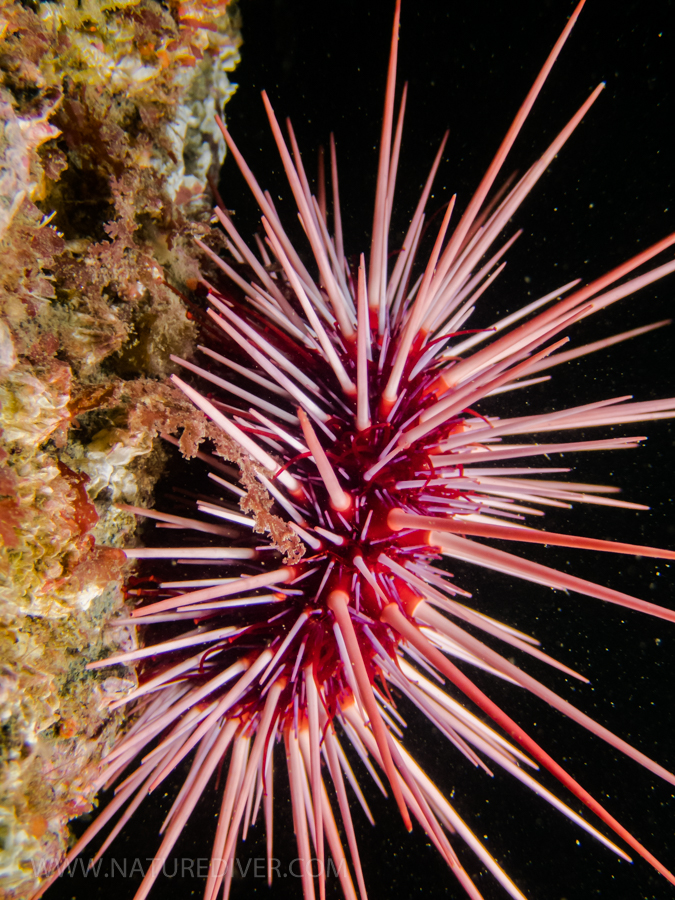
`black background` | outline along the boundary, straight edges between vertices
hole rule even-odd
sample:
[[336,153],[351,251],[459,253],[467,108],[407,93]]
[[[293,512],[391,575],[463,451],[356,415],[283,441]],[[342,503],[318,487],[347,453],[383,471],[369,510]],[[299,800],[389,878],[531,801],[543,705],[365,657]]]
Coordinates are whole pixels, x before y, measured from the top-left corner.
[[[528,167],[601,79],[608,87],[512,223],[526,232],[508,255],[509,265],[493,291],[484,297],[484,324],[575,277],[595,277],[675,229],[675,16],[672,2],[594,2],[590,0],[506,165],[507,172]],[[279,117],[290,114],[310,173],[314,148],[336,131],[347,252],[368,250],[379,129],[391,22],[390,4],[348,0],[331,4],[288,0],[243,0],[243,62],[233,78],[241,85],[227,112],[231,131],[263,187],[270,187],[284,217],[295,216],[258,95],[266,87]],[[573,7],[568,0],[507,3],[407,1],[402,16],[398,82],[411,82],[393,228],[404,229],[444,129],[452,132],[430,205],[441,205],[457,190],[460,209],[466,203]],[[455,565],[458,583],[474,591],[478,607],[541,638],[545,649],[591,678],[592,685],[573,690],[565,679],[529,664],[527,669],[664,765],[675,769],[673,696],[675,625],[619,610],[591,599],[560,594]],[[675,890],[645,863],[624,864],[500,773],[492,780],[472,770],[418,715],[410,714],[407,741],[416,756],[528,897],[549,900],[601,897],[605,900],[655,900],[675,896]],[[521,693],[497,685],[492,694],[667,866],[675,867],[675,791]],[[627,426],[616,433],[652,435],[641,450],[578,456],[573,479],[621,485],[628,500],[650,504],[651,512],[611,510],[551,510],[545,521],[550,529],[663,546],[675,545],[672,511],[674,428],[668,421]],[[488,408],[501,415],[575,404],[629,393],[642,400],[675,394],[672,329],[663,330],[554,371],[554,382]],[[363,782],[378,823],[374,830],[355,813],[370,897],[464,897],[463,892],[418,828],[407,837],[392,806],[379,801],[364,775]],[[671,607],[673,566],[633,558],[545,550],[528,554],[558,566],[570,559],[577,574]],[[578,343],[667,317],[673,308],[674,277],[612,307],[604,317],[583,324]],[[163,796],[146,805],[109,853],[119,859],[151,856],[157,846],[156,831],[171,798]],[[98,879],[64,878],[46,896],[50,900],[133,896],[138,880],[104,877],[111,867],[105,862]],[[208,857],[217,800],[211,793],[176,849],[179,856]],[[232,161],[225,162],[222,190],[243,234],[256,228],[255,210]],[[250,873],[234,886],[232,896],[302,897],[299,879],[284,878],[270,890]],[[282,795],[277,809],[276,854],[285,862],[295,856],[289,807]],[[178,878],[159,882],[151,896],[201,897],[202,882]],[[487,899],[507,896],[456,841],[459,853]],[[264,856],[264,845],[249,838],[239,859]]]

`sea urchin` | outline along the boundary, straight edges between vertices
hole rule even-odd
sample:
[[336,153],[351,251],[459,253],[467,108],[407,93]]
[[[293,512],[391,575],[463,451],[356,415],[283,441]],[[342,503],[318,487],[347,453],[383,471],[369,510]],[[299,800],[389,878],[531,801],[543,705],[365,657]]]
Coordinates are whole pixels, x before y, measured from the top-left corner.
[[[573,281],[479,331],[469,329],[475,303],[499,276],[515,234],[496,244],[517,210],[603,89],[601,84],[524,175],[495,189],[503,163],[580,11],[581,3],[562,33],[481,183],[460,217],[448,202],[426,263],[419,264],[426,206],[446,140],[441,145],[401,249],[389,262],[388,238],[406,97],[395,103],[399,8],[395,14],[369,260],[344,258],[335,146],[331,140],[332,236],[325,189],[312,196],[290,122],[288,145],[266,95],[262,96],[313,259],[313,275],[287,236],[269,194],[262,191],[223,124],[223,135],[262,211],[263,232],[254,255],[223,205],[215,209],[231,255],[228,262],[203,243],[202,248],[228,282],[209,284],[202,364],[174,360],[201,380],[202,392],[174,375],[174,382],[220,431],[219,446],[244,467],[244,490],[226,479],[219,461],[205,454],[214,484],[249,503],[250,518],[215,496],[197,503],[204,518],[191,520],[149,510],[135,512],[210,535],[210,544],[128,550],[129,558],[174,560],[191,565],[178,579],[140,590],[133,621],[155,627],[161,637],[141,649],[92,664],[96,667],[142,661],[141,686],[114,706],[135,702],[138,718],[101,767],[99,785],[114,783],[140,753],[144,759],[119,783],[115,797],[68,855],[64,868],[119,811],[123,814],[98,854],[102,854],[144,798],[192,753],[189,773],[164,823],[162,845],[135,898],[146,897],[203,792],[225,760],[227,770],[205,897],[228,896],[238,840],[263,808],[267,825],[268,878],[272,876],[274,747],[284,745],[304,899],[325,895],[326,858],[331,855],[346,899],[367,896],[349,803],[350,790],[371,817],[352,764],[358,758],[381,789],[391,792],[407,828],[418,822],[470,897],[481,897],[456,854],[453,841],[463,841],[512,897],[524,896],[404,747],[401,701],[417,707],[473,766],[502,768],[624,859],[627,854],[537,782],[530,772],[545,767],[629,846],[672,882],[673,876],[477,685],[472,668],[522,687],[671,784],[675,777],[564,700],[495,649],[499,644],[585,680],[540,650],[536,640],[476,610],[446,567],[454,560],[675,621],[675,612],[529,560],[520,544],[533,543],[673,559],[673,552],[539,530],[525,523],[545,506],[583,503],[636,509],[609,487],[565,481],[546,461],[550,454],[636,447],[641,437],[563,438],[562,433],[675,416],[675,400],[636,402],[618,397],[538,414],[499,418],[500,395],[545,380],[546,369],[662,324],[650,325],[569,351],[566,334],[574,324],[674,271],[675,261],[646,270],[646,264],[675,243],[670,236],[585,286]],[[261,547],[249,534],[254,525],[271,531],[270,544]],[[212,577],[214,563],[227,567],[227,578]],[[201,563],[209,577],[193,578],[194,563]]]

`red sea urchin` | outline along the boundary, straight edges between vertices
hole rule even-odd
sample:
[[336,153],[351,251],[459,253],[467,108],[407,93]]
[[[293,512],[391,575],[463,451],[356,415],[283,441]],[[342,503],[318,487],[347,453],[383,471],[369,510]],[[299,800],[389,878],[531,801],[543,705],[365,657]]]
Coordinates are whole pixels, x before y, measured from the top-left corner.
[[[506,514],[506,523],[510,513],[522,515],[523,491],[531,495],[525,501],[528,505],[532,502],[532,489],[517,481],[522,478],[538,481],[536,496],[548,503],[567,499],[581,500],[589,498],[561,496],[557,492],[579,494],[577,485],[542,485],[541,481],[547,474],[528,468],[528,473],[503,471],[504,463],[493,454],[502,452],[488,449],[501,436],[497,429],[504,427],[503,419],[497,425],[494,418],[499,401],[486,401],[475,411],[489,419],[485,420],[469,415],[464,408],[471,405],[474,409],[476,400],[458,395],[456,386],[455,393],[448,395],[453,401],[462,401],[455,414],[446,410],[447,419],[434,430],[419,436],[417,442],[402,441],[397,433],[415,428],[421,412],[423,414],[432,404],[431,394],[441,370],[433,368],[433,360],[426,360],[426,367],[414,372],[421,349],[414,344],[410,361],[404,371],[406,393],[392,411],[379,408],[378,384],[384,387],[389,381],[393,349],[396,346],[395,328],[392,332],[395,338],[390,344],[388,352],[383,353],[382,376],[378,376],[378,325],[371,314],[373,359],[368,377],[373,388],[369,396],[372,421],[376,423],[379,414],[382,421],[390,417],[391,433],[384,434],[386,424],[383,423],[379,431],[354,428],[354,409],[348,395],[341,398],[334,377],[329,371],[325,359],[320,359],[315,349],[312,356],[296,346],[292,348],[293,359],[300,360],[300,367],[320,386],[318,406],[332,415],[320,425],[314,418],[314,428],[334,470],[337,471],[338,487],[333,491],[333,503],[337,510],[330,510],[325,489],[322,484],[329,476],[321,477],[310,459],[297,459],[285,472],[292,475],[311,492],[315,492],[318,508],[315,513],[310,504],[303,498],[300,503],[300,513],[305,521],[311,549],[293,573],[298,585],[289,589],[300,593],[285,593],[280,612],[286,612],[291,626],[300,622],[298,630],[289,640],[293,628],[284,626],[285,619],[257,614],[265,605],[249,607],[249,630],[244,636],[238,636],[227,650],[218,646],[220,654],[206,655],[198,651],[198,659],[202,667],[198,674],[201,679],[213,678],[223,670],[219,665],[219,656],[230,663],[237,659],[237,641],[247,641],[246,653],[267,654],[268,678],[257,688],[257,677],[247,694],[241,694],[241,705],[229,708],[229,726],[223,721],[223,727],[231,730],[239,748],[238,755],[233,752],[230,772],[241,766],[241,778],[243,775],[243,750],[247,749],[247,732],[235,732],[237,723],[257,726],[257,735],[266,733],[256,717],[259,710],[280,709],[281,717],[269,727],[283,733],[285,715],[288,753],[291,773],[300,774],[293,791],[296,833],[299,835],[301,856],[311,850],[306,832],[316,826],[311,799],[322,794],[318,779],[322,772],[318,747],[329,717],[336,716],[340,726],[340,737],[350,736],[350,724],[342,722],[344,717],[357,715],[354,706],[348,707],[348,699],[359,673],[359,666],[351,676],[349,665],[342,665],[351,648],[353,659],[357,661],[361,656],[372,679],[379,667],[387,683],[376,681],[377,701],[373,701],[369,685],[371,679],[362,677],[355,689],[366,715],[373,711],[372,721],[378,723],[380,714],[396,716],[391,708],[386,706],[387,692],[390,686],[400,705],[400,692],[406,693],[448,734],[457,748],[475,761],[474,750],[487,754],[480,758],[489,759],[495,760],[496,746],[478,745],[479,738],[474,729],[479,727],[473,718],[462,723],[455,719],[451,721],[437,704],[445,701],[433,689],[434,678],[422,669],[419,653],[430,653],[427,662],[435,663],[450,677],[456,675],[454,670],[448,670],[448,662],[424,645],[406,649],[401,671],[387,658],[393,653],[398,637],[395,629],[400,627],[406,633],[407,627],[397,611],[400,602],[406,612],[411,611],[411,602],[424,595],[426,603],[434,603],[449,613],[451,618],[438,617],[434,624],[452,630],[452,638],[464,645],[464,649],[484,657],[484,661],[504,670],[509,664],[486,656],[490,651],[478,649],[472,637],[460,631],[457,622],[467,623],[472,634],[487,630],[496,638],[516,639],[494,623],[481,619],[457,601],[457,583],[447,581],[447,575],[437,572],[435,574],[426,566],[425,557],[430,552],[427,544],[425,547],[428,524],[424,524],[424,532],[400,533],[394,538],[390,529],[403,525],[407,529],[422,523],[401,519],[398,515],[384,515],[388,506],[409,508],[409,512],[433,515],[436,518],[449,515],[452,524],[463,523],[454,530],[470,537],[453,536],[453,555],[471,554],[475,560],[477,554],[491,553],[486,548],[489,546],[474,537],[481,534],[474,529],[474,536],[471,536],[472,525],[483,529],[483,534],[488,535],[490,529],[504,529],[507,526],[503,517],[502,522],[494,522],[494,517]],[[420,778],[400,786],[403,801],[415,812],[415,804],[419,804],[418,812],[426,821],[430,838],[447,856],[450,854],[443,833],[434,824],[428,805],[436,806],[442,802],[433,794],[431,787]],[[351,725],[352,728],[361,728],[361,740],[369,745],[373,756],[378,759],[378,736],[385,754],[389,750],[393,764],[397,755],[403,752],[391,734],[388,738],[382,727],[373,729],[373,736],[356,719]],[[174,747],[190,737],[192,728],[207,720],[211,711],[207,705],[197,712],[193,704],[191,712],[180,720],[179,731],[168,735],[174,744],[169,755],[174,753]],[[358,351],[346,342],[335,341],[348,378],[358,384]],[[331,748],[336,749],[336,739],[331,727],[326,728],[323,747],[324,763],[323,772],[327,782],[333,774],[341,782],[334,754],[331,765]],[[385,458],[387,445],[396,439],[392,448],[398,451],[365,485],[362,480],[366,471],[378,463],[373,461]],[[500,551],[484,562],[489,565],[505,563],[503,553],[512,551],[521,556],[528,548],[499,543]],[[291,356],[291,338],[277,331],[271,333],[277,349]],[[192,701],[197,699],[193,693],[201,683],[197,677],[190,682],[180,682],[170,689],[178,693],[186,690]],[[259,332],[261,319],[249,309],[238,308],[236,315],[242,317]],[[226,628],[231,619],[221,619],[222,609],[219,611],[217,620],[203,618],[203,629]],[[441,455],[464,454],[471,452],[473,459],[464,462],[457,455],[450,461],[429,458],[440,455],[436,451],[437,445],[445,443],[447,446],[443,447]],[[304,448],[296,448],[300,453],[289,451],[283,444],[272,450],[276,457],[288,461],[295,455],[302,455]],[[330,842],[331,819],[327,804],[319,803],[319,818],[327,829],[327,835]],[[489,358],[483,371],[479,370],[469,374],[471,390],[475,389],[482,373],[490,382],[488,365],[495,365]],[[294,316],[303,315],[296,294],[284,287],[283,294],[287,303],[290,298]],[[484,461],[480,454],[491,456],[490,463],[503,470],[496,475],[494,471],[485,474],[476,471]],[[270,782],[257,777],[257,768],[251,763],[251,787],[269,788]],[[353,629],[359,642],[359,652],[346,640],[344,646],[337,640],[339,634],[344,638]],[[143,775],[132,775],[141,785],[150,765],[160,762],[161,753],[149,758]],[[241,679],[248,677],[258,661],[263,678],[267,670],[259,663],[260,656],[252,656],[247,661],[251,666]],[[520,468],[543,466],[551,472],[545,460],[525,459]],[[301,336],[293,335],[293,341],[315,340],[302,323],[300,324]],[[324,533],[329,530],[342,539],[349,538],[346,544],[338,546]],[[288,416],[296,415],[293,403],[278,401]],[[327,711],[323,711],[313,692],[322,693],[327,699]],[[511,365],[523,365],[526,350],[514,360],[505,358],[504,362]],[[353,616],[345,616],[344,597],[339,595],[345,589]],[[271,760],[262,739],[258,743],[262,760]],[[405,677],[417,680],[423,686],[423,694],[404,680]],[[441,484],[445,478],[468,479],[470,483]],[[500,443],[510,444],[512,453],[518,440],[505,433],[506,440]],[[521,671],[511,669],[507,673],[517,681],[525,677]],[[543,578],[540,570],[531,570],[528,574],[537,582]],[[216,716],[212,748],[220,739]],[[514,775],[521,778],[528,769],[511,767]],[[460,363],[445,369],[450,374],[461,372]],[[209,700],[220,701],[226,695],[216,693],[207,696]],[[482,430],[483,434],[472,434],[469,442],[465,429]],[[484,345],[494,346],[497,339],[488,334]],[[465,352],[464,357],[476,361],[478,351]],[[311,445],[308,426],[300,438]],[[270,668],[269,664],[275,655],[283,665]],[[332,431],[337,441],[327,439],[322,428]],[[447,824],[448,810],[441,804],[443,824]],[[148,613],[152,601],[146,601],[139,614]],[[328,567],[332,569],[323,586],[323,593],[318,593]],[[487,483],[483,479],[491,477],[501,480],[501,484]],[[434,636],[444,650],[451,646],[437,636]],[[249,797],[259,801],[260,795],[243,793],[244,801]],[[460,693],[446,686],[455,700],[461,697]],[[478,506],[479,501],[489,501],[490,513],[486,513],[486,506]],[[311,880],[302,882],[306,893],[311,890]],[[453,705],[452,713],[465,717],[466,714]],[[298,724],[299,752],[295,744],[296,720]],[[534,433],[531,418],[524,433]],[[462,325],[447,325],[447,330],[452,333]],[[277,289],[285,277],[277,271]],[[282,678],[289,679],[283,690],[278,689]],[[344,813],[345,807],[334,800],[333,805]],[[242,801],[241,811],[248,818],[246,803]],[[484,384],[482,394],[497,385]],[[323,273],[327,289],[330,278],[328,271]],[[499,756],[508,769],[509,756]],[[226,351],[214,344],[216,352],[230,352],[231,344]],[[321,421],[321,416],[310,407],[304,406]],[[250,419],[242,411],[246,427],[250,427]],[[574,427],[588,427],[589,418]],[[380,702],[379,712],[373,710],[373,702]],[[316,529],[318,517],[328,515]],[[604,591],[604,599],[616,599],[614,596]],[[351,500],[348,509],[339,509],[347,505],[346,492]],[[407,316],[413,316],[415,307],[412,303]],[[284,496],[285,502],[293,501],[293,494]],[[194,772],[199,771],[199,749]],[[311,669],[305,667],[306,661],[316,663]],[[394,774],[392,780],[395,788],[398,784],[398,777]],[[157,702],[166,703],[166,691],[158,697],[165,697]],[[611,422],[626,421],[622,416],[612,419]],[[274,706],[268,699],[277,692]],[[459,355],[457,342],[454,342],[454,355]],[[462,668],[473,678],[469,665]],[[227,307],[219,309],[222,315],[228,315]],[[519,645],[522,650],[528,650],[528,642]],[[295,378],[295,383],[301,383],[302,372]],[[414,642],[421,641],[414,633],[410,638]],[[217,370],[221,377],[228,377],[219,367]],[[311,539],[323,545],[315,547],[311,545]],[[212,760],[217,763],[218,754],[214,750]],[[323,298],[315,286],[318,302]],[[317,460],[322,454],[314,450],[314,458]],[[181,548],[180,555],[187,556],[187,549]],[[158,772],[156,768],[149,779],[152,781]],[[468,748],[465,741],[473,742],[473,749]],[[555,543],[552,537],[545,538],[547,543]],[[596,300],[599,289],[597,286],[593,295]],[[261,598],[272,602],[280,598]],[[287,477],[286,480],[292,490],[294,486]],[[283,645],[286,656],[279,655]],[[383,767],[391,773],[391,764]],[[222,401],[223,393],[214,394]],[[167,590],[168,599],[175,591]],[[585,300],[577,294],[579,304]],[[565,334],[559,332],[552,341]],[[536,317],[527,322],[542,321]],[[453,758],[453,765],[459,761],[459,757]],[[320,215],[315,218],[320,228]],[[479,391],[475,399],[483,399]],[[518,533],[519,539],[529,535]],[[571,586],[557,581],[561,587]],[[227,824],[227,816],[219,820]],[[532,354],[526,359],[532,364]],[[267,571],[276,568],[268,564]],[[298,698],[296,718],[295,698]],[[489,743],[497,739],[488,736]],[[252,546],[245,541],[239,545]],[[534,437],[541,440],[539,431]],[[539,347],[532,349],[532,353],[539,351]],[[183,657],[176,655],[176,663]],[[307,819],[304,811],[311,811]],[[438,537],[436,543],[446,540]],[[649,411],[641,410],[644,417]],[[258,433],[257,439],[266,438]],[[473,889],[465,882],[468,891]],[[355,443],[350,443],[350,433]],[[204,732],[206,742],[209,732]],[[464,290],[466,278],[460,290]],[[241,329],[241,321],[235,323]],[[406,425],[406,419],[414,418]],[[505,465],[513,467],[513,461]],[[481,479],[481,487],[475,479]],[[316,727],[311,726],[313,717]],[[463,383],[458,381],[460,391]],[[299,432],[294,432],[297,441]],[[255,752],[255,737],[252,743]],[[190,597],[194,603],[198,598]],[[305,752],[305,763],[301,760]],[[342,624],[344,635],[339,629]],[[318,893],[320,884],[315,885]],[[407,484],[407,482],[418,482],[417,484]],[[450,651],[457,652],[457,646]],[[330,847],[336,857],[336,850]],[[641,275],[645,267],[639,269]]]

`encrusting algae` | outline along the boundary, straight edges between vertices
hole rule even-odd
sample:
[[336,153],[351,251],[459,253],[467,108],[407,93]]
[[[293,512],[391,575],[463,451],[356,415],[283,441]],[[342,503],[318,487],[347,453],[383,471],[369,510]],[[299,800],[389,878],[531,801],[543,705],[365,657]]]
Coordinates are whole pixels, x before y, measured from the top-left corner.
[[25,897],[62,856],[68,840],[67,820],[93,806],[89,774],[124,724],[120,713],[106,714],[107,703],[133,687],[131,677],[107,677],[85,670],[85,664],[114,648],[131,649],[137,640],[133,628],[106,624],[123,605],[123,546],[134,532],[136,518],[117,504],[148,505],[165,457],[155,435],[182,430],[181,449],[192,456],[209,426],[165,379],[169,354],[189,355],[196,334],[180,294],[197,283],[193,238],[207,236],[211,204],[208,182],[217,178],[225,147],[214,120],[234,90],[227,76],[238,63],[238,21],[225,0],[160,4],[150,0],[96,0],[20,3],[0,2],[0,725],[0,897]]

